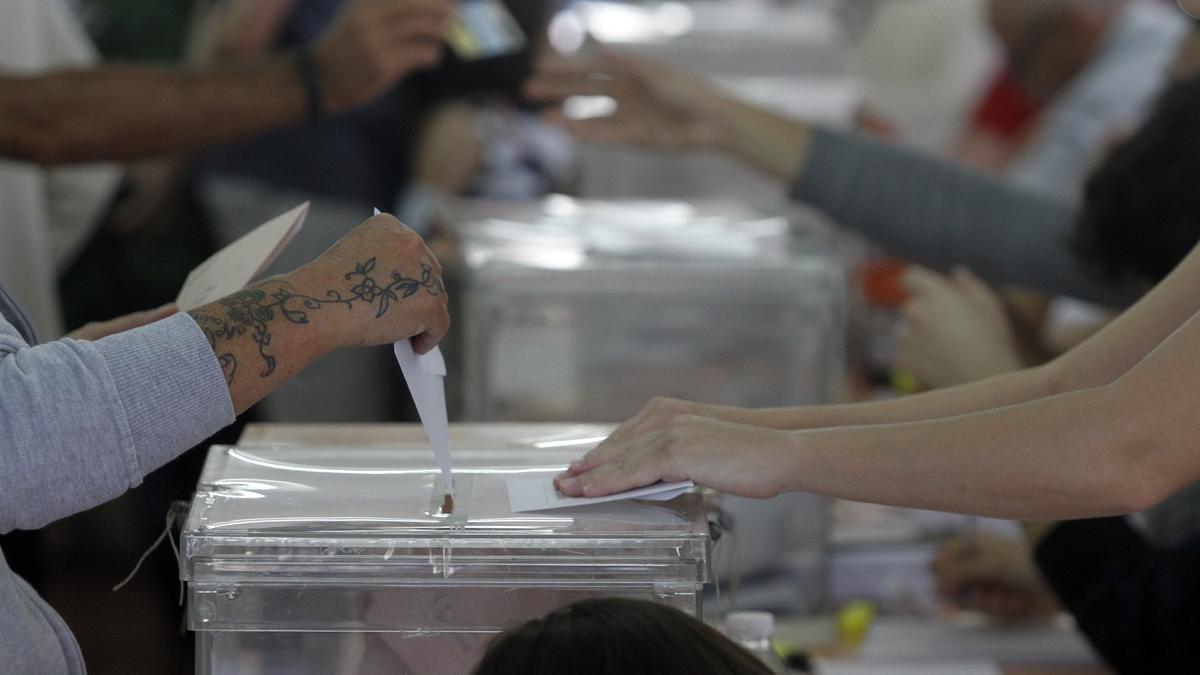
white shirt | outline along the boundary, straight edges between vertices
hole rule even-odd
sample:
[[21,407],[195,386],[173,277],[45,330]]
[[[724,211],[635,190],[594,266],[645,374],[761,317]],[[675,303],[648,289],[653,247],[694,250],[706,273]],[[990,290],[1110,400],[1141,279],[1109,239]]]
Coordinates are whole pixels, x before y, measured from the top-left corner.
[[1117,133],[1135,128],[1143,119],[1166,82],[1167,71],[1183,40],[1190,33],[1191,24],[1174,5],[1153,0],[1134,0],[1120,10],[1096,55],[1085,69],[1072,80],[1045,112],[1040,128],[1030,146],[1008,169],[1008,178],[1017,185],[1038,191],[1077,199],[1088,175],[1108,141]]
[[[0,160],[0,280],[26,311],[43,339],[54,339],[63,333],[57,289],[57,276],[91,234],[119,182],[122,173],[115,164],[93,164],[68,167],[43,168],[31,163]],[[63,68],[83,68],[93,66],[99,59],[81,25],[63,0],[1,0],[0,5],[0,69],[9,74],[35,74]]]

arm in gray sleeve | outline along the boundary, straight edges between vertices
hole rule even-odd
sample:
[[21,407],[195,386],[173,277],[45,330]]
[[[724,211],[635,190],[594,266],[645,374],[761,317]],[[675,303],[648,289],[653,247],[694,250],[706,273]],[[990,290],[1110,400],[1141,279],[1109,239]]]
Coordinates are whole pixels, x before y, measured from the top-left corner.
[[187,314],[181,314],[150,325],[93,342],[66,339],[30,347],[10,322],[0,318],[0,532],[40,527],[52,521],[102,503],[140,483],[143,476],[231,422],[235,415],[224,377],[201,330]]
[[1069,239],[1078,211],[1073,204],[1009,186],[1001,180],[956,166],[952,163],[862,137],[825,130],[813,130],[806,163],[792,187],[792,196],[821,210],[838,223],[858,231],[899,256],[933,267],[943,269],[962,264],[993,283],[1025,287],[1055,295],[1065,295],[1108,304],[1127,305],[1146,289],[1106,281],[1087,269],[1070,248]]

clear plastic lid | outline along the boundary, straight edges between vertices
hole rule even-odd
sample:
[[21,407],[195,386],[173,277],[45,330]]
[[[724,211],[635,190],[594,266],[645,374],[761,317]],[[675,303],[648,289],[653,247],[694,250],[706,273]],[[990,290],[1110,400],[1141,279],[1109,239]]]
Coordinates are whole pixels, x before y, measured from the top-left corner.
[[624,259],[735,261],[781,258],[788,251],[789,229],[787,219],[759,215],[734,202],[691,203],[678,201],[628,200],[579,200],[562,195],[552,195],[539,202],[510,203],[462,202],[451,208],[467,261],[474,266],[492,261],[555,269],[574,269],[590,261],[608,261]]
[[453,515],[440,514],[442,495],[431,450],[378,447],[212,447],[183,534],[184,578],[193,581],[269,579],[374,582],[439,579],[541,583],[590,577],[602,583],[640,580],[705,582],[707,575],[707,526],[700,497],[692,493],[665,503],[628,502],[563,511],[514,515],[508,505],[506,479],[513,476],[554,475],[578,454],[578,450],[529,449],[455,450],[455,507]]

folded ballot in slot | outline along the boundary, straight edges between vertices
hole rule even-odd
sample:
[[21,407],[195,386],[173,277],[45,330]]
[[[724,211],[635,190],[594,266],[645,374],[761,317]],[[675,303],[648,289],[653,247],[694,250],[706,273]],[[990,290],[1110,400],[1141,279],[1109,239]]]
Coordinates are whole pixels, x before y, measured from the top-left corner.
[[709,534],[700,496],[688,493],[665,502],[633,501],[538,513],[513,513],[509,505],[508,478],[551,476],[577,453],[577,449],[455,450],[455,476],[462,507],[449,519],[430,508],[439,471],[430,450],[380,447],[215,447],[211,449],[184,529],[182,575],[187,584],[187,623],[197,634],[197,673],[469,673],[490,639],[504,629],[581,599],[599,596],[643,597],[699,615],[702,586],[708,578]]

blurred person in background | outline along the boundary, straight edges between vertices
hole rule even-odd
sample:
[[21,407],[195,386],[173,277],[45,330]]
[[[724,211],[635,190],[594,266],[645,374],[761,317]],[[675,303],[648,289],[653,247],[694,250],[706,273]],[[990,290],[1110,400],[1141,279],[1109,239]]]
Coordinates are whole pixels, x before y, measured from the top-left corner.
[[[956,158],[1002,176],[1025,188],[1078,200],[1086,174],[1114,136],[1137,126],[1161,88],[1188,32],[1188,20],[1177,8],[1158,0],[991,0],[987,5],[988,24],[1002,50],[1002,66],[971,116],[968,139],[953,152]],[[904,371],[928,388],[962,383],[956,376],[992,375],[1000,369],[1044,360],[1074,345],[1113,317],[1105,307],[1023,290],[1007,289],[1004,296],[1005,329],[995,323],[996,313],[969,284],[941,284],[941,315],[956,319],[945,326],[956,333],[940,341],[955,340],[963,349],[944,353],[940,360],[919,362],[927,369]]]
[[1086,174],[1100,151],[1115,133],[1137,126],[1166,82],[1168,70],[1189,31],[1189,22],[1177,8],[1159,0],[990,0],[988,8],[989,23],[1003,50],[1005,73],[1041,109],[1026,138],[1003,168],[1003,173],[1017,184],[1032,190],[1046,190],[1077,199]]
[[[352,114],[296,129],[283,130],[210,153],[204,162],[207,174],[221,178],[234,178],[261,186],[260,195],[276,190],[326,195],[362,208],[404,201],[411,186],[429,183],[438,190],[453,193],[465,190],[483,161],[480,145],[489,136],[510,136],[509,130],[481,130],[474,116],[494,103],[505,108],[528,108],[518,90],[528,76],[553,6],[545,0],[508,0],[505,5],[520,29],[524,42],[506,53],[473,60],[448,50],[435,68],[398,84],[369,106]],[[209,13],[191,55],[199,63],[244,63],[311,43],[334,18],[345,0],[226,0]],[[450,146],[445,137],[421,144],[430,132],[453,136],[459,144]]]
[[[983,143],[998,151],[982,168],[994,170],[1018,186],[1078,200],[1087,173],[1114,137],[1136,127],[1161,89],[1189,31],[1189,21],[1177,8],[1158,0],[990,0],[987,9],[989,24],[1003,51],[1002,71],[972,119],[1008,124],[1009,143]],[[955,374],[982,376],[1020,365],[1044,360],[1078,343],[1114,316],[1102,306],[1026,291],[1008,290],[1005,294],[1006,314],[1014,325],[995,334],[995,339],[982,337],[996,329],[994,311],[949,313],[954,309],[986,306],[975,285],[943,283],[940,296],[959,295],[957,305],[944,301],[941,313],[952,322],[961,351],[947,352],[927,370],[908,371],[922,385],[936,387],[963,383]],[[1016,118],[1006,119],[999,107],[1007,105]]]
[[[0,249],[0,278],[27,307],[27,312],[40,332],[52,338],[63,334],[63,322],[57,291],[57,275],[80,250],[102,218],[122,179],[121,167],[107,162],[70,166],[42,166],[33,162],[4,162],[0,164],[0,201],[6,205],[0,220],[0,231],[5,243]],[[55,0],[44,2],[29,0],[6,3],[0,10],[0,100],[4,100],[10,79],[61,69],[86,70],[95,67],[99,59],[86,33],[65,3]],[[14,115],[15,101],[0,110],[0,144],[9,156],[21,153],[16,136],[27,123]]]
[[701,77],[661,63],[607,50],[592,58],[546,58],[525,88],[531,96],[553,105],[573,96],[608,96],[618,104],[613,115],[586,119],[570,119],[553,106],[546,114],[583,141],[605,143],[627,143],[680,151],[707,149],[723,151],[782,181],[793,197],[826,213],[837,223],[860,232],[897,255],[943,270],[961,263],[992,283],[1009,284],[1125,305],[1146,290],[1142,283],[1115,283],[1085,264],[1068,245],[1078,208],[1067,200],[1023,190],[998,179],[922,153],[788,118],[728,96]]
[[[185,152],[285,124],[298,123],[314,112],[344,110],[367,102],[400,77],[436,62],[440,54],[442,22],[448,7],[439,0],[405,0],[399,3],[357,0],[310,53],[284,56],[266,63],[201,71],[131,66],[93,67],[97,56],[74,18],[61,0],[43,2],[20,0],[0,6],[2,29],[12,35],[3,40],[4,60],[0,67],[0,155],[26,163],[4,168],[23,171],[23,184],[16,178],[7,210],[12,213],[19,194],[23,203],[44,190],[40,166],[130,159],[171,152]],[[48,335],[62,334],[55,301],[41,295],[54,288],[54,271],[78,246],[95,222],[78,226],[55,247],[43,242],[56,230],[40,213],[0,223],[0,232],[6,238],[4,280],[29,301],[31,313]],[[62,200],[57,197],[27,209],[45,212]]]
[[1192,537],[1171,545],[1155,545],[1126,518],[1111,517],[1025,525],[1025,541],[982,535],[973,542],[954,540],[940,550],[931,565],[939,593],[957,607],[981,611],[1003,622],[1038,620],[1064,608],[1107,664],[1119,673],[1184,672],[1193,667],[1200,655],[1195,639],[1200,623],[1193,609],[1200,596],[1200,587],[1193,573],[1200,558],[1200,537]]
[[[868,105],[902,114],[906,107],[934,105],[956,111],[969,103],[949,94],[949,89],[969,90],[980,69],[994,68],[968,116],[966,139],[979,138],[993,150],[979,153],[996,159],[976,161],[972,152],[957,148],[952,154],[970,165],[1000,172],[1033,189],[1076,196],[1097,152],[1112,134],[1137,124],[1165,81],[1167,70],[1188,30],[1188,21],[1177,9],[1160,0],[986,0],[979,2],[929,2],[888,4],[877,8],[866,36],[855,46],[854,73],[866,82]],[[927,92],[911,71],[921,68],[958,69],[962,74],[938,78],[955,82]],[[957,126],[957,117],[922,108],[925,117],[935,117],[946,130]],[[997,65],[988,66],[988,37],[997,46]],[[905,134],[902,140],[924,148],[942,147]],[[920,101],[905,102],[916,92]]]
[[971,106],[963,133],[952,145],[951,155],[968,166],[1001,173],[1029,140],[1035,122],[1041,111],[1041,105],[1020,86],[1007,67],[1002,66],[989,80],[983,92]]
[[959,111],[968,104],[978,80],[993,58],[984,18],[987,0],[910,0],[901,3],[876,0],[852,0],[834,3],[843,33],[850,42],[848,72],[863,88],[863,97],[853,120],[859,131],[927,150],[939,150],[949,144],[958,125]]
[[[1147,288],[1147,280],[1127,275],[1116,283],[1076,255],[1069,243],[1079,210],[1068,198],[1025,190],[934,158],[775,115],[722,94],[700,78],[662,64],[610,52],[593,59],[548,59],[528,86],[530,92],[549,101],[560,101],[572,95],[598,95],[614,97],[619,107],[612,116],[583,120],[566,119],[559,110],[549,113],[585,141],[624,142],[678,149],[721,149],[790,183],[793,196],[824,211],[840,224],[863,233],[893,253],[943,270],[962,264],[993,284],[1016,286],[1123,306]],[[1195,32],[1184,40],[1169,71],[1176,77],[1196,70],[1200,38]],[[1011,364],[1011,353],[996,361]],[[983,312],[994,320],[996,311]]]

